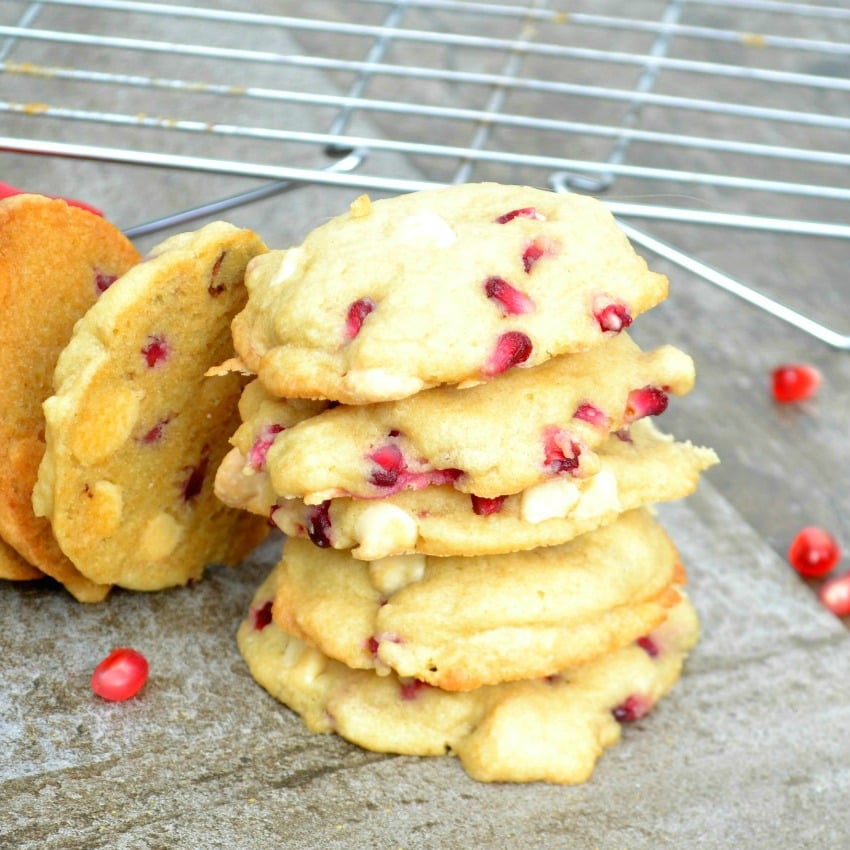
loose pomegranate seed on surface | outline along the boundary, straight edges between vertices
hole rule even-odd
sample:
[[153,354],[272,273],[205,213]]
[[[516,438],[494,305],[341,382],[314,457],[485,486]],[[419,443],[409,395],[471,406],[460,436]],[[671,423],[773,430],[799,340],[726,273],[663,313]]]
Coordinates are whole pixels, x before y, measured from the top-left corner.
[[[70,198],[52,195],[45,195],[45,197],[54,199],[63,200],[68,204],[85,210],[99,216],[104,215],[100,210],[82,201]],[[20,194],[28,193],[27,190],[23,190],[4,182],[0,181],[0,199]]]
[[488,377],[493,377],[502,373],[513,367],[525,362],[531,355],[533,348],[530,338],[524,333],[517,331],[509,331],[498,338],[495,348],[489,359],[483,368],[482,373]]
[[839,617],[845,617],[850,616],[850,571],[837,577],[824,582],[818,590],[818,596],[821,603],[834,614]]
[[534,301],[525,293],[517,289],[502,278],[497,276],[491,276],[484,282],[484,289],[486,296],[497,304],[504,315],[516,315],[529,313],[535,310]]
[[790,563],[798,573],[807,578],[815,578],[823,576],[830,572],[839,561],[841,557],[841,550],[835,538],[825,529],[815,526],[809,526],[801,529],[790,544],[787,556]]
[[148,677],[149,667],[147,659],[136,650],[124,647],[116,649],[98,664],[93,673],[91,680],[91,687],[98,696],[110,701],[123,701],[135,696],[144,685]]
[[822,381],[822,375],[816,368],[806,364],[782,364],[772,371],[772,390],[775,401],[782,403],[792,403],[808,399],[816,393]]
[[371,298],[365,297],[357,300],[350,305],[347,313],[345,334],[348,340],[352,340],[358,335],[367,316],[374,311],[376,304]]

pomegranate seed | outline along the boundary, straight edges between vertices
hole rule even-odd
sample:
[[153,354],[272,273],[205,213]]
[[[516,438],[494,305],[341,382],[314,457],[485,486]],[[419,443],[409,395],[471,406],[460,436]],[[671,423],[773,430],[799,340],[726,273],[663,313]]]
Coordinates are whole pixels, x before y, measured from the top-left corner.
[[536,309],[533,301],[528,295],[514,287],[502,278],[494,276],[487,279],[484,284],[484,289],[486,296],[498,304],[504,315],[515,315],[529,313]]
[[148,662],[142,654],[132,648],[120,648],[113,651],[96,666],[91,679],[91,687],[96,694],[109,701],[122,701],[130,698],[137,694],[146,682],[149,670]]
[[850,573],[845,573],[840,576],[824,582],[819,589],[818,596],[822,604],[835,615],[839,617],[845,617],[850,616]]
[[661,388],[652,385],[639,389],[633,390],[628,396],[625,415],[625,420],[630,423],[647,416],[658,416],[666,410],[668,403],[667,393]]
[[596,427],[606,430],[610,423],[609,418],[598,408],[588,403],[582,403],[576,410],[572,417],[588,422]]
[[98,269],[94,269],[94,283],[97,294],[101,294],[104,292],[114,283],[118,276],[113,274],[108,274]]
[[772,383],[773,395],[776,401],[782,403],[791,403],[808,399],[816,393],[822,381],[822,374],[815,368],[805,364],[783,364],[772,371]]
[[[78,200],[52,195],[46,195],[46,197],[63,200],[68,204],[85,210],[101,217],[103,213],[98,209],[84,202]],[[0,199],[20,194],[26,193],[27,190],[23,190],[4,182],[0,181]]]
[[499,337],[492,355],[481,371],[486,377],[492,377],[502,373],[513,367],[525,362],[530,356],[533,349],[532,342],[526,334],[518,331],[510,331]]
[[472,509],[475,514],[481,516],[486,516],[498,513],[502,510],[504,502],[507,496],[505,495],[489,498],[481,497],[471,493]]
[[330,500],[327,500],[318,505],[312,506],[308,514],[306,531],[309,538],[317,547],[324,548],[331,548],[331,542],[330,536],[331,526],[331,522],[329,514]]
[[370,474],[369,481],[376,486],[391,487],[397,483],[400,474],[407,469],[401,450],[393,444],[388,444],[376,450],[368,457],[375,462],[376,467]]
[[211,271],[210,278],[211,282],[208,288],[208,292],[211,297],[215,298],[222,294],[226,289],[226,284],[218,284],[215,282],[219,273],[227,252],[222,252],[216,260]]
[[365,647],[372,656],[376,656],[379,648],[379,642],[375,636],[370,636],[365,643]]
[[650,657],[654,658],[658,656],[660,651],[656,643],[648,635],[640,638],[636,641],[637,645],[647,652]]
[[407,701],[415,699],[421,690],[432,687],[427,683],[417,679],[412,679],[410,682],[401,682],[401,698]]
[[276,436],[284,430],[284,426],[277,424],[270,424],[262,427],[257,438],[251,447],[248,454],[248,463],[251,468],[256,471],[262,471],[265,467],[267,454],[269,450],[274,442]]
[[353,302],[349,307],[346,320],[346,338],[351,341],[358,335],[367,316],[375,309],[376,305],[372,298],[364,297]]
[[253,628],[257,631],[261,631],[272,623],[272,611],[273,601],[269,600],[259,608],[255,608],[251,610]]
[[631,695],[622,703],[611,710],[614,717],[618,722],[623,723],[633,722],[648,714],[651,707],[650,702],[644,697],[637,695]]
[[162,439],[166,425],[171,421],[172,417],[165,417],[159,421],[137,441],[147,445],[157,443]]
[[541,240],[534,240],[525,249],[522,256],[523,266],[526,273],[530,273],[534,264],[546,254],[546,248]]
[[419,485],[424,487],[429,485],[440,486],[446,484],[453,484],[461,478],[464,474],[463,470],[452,468],[437,470],[433,470],[412,478],[413,488],[419,490],[418,484],[421,479],[426,483]]
[[150,336],[146,345],[141,349],[141,353],[145,359],[148,367],[152,368],[165,361],[169,355],[169,350],[166,342],[164,338],[160,336]]
[[787,557],[794,569],[804,577],[813,578],[824,576],[838,563],[841,557],[841,549],[833,536],[823,528],[812,526],[802,528],[790,545]]
[[632,318],[628,308],[624,304],[617,302],[612,302],[598,309],[594,312],[594,316],[603,332],[609,332],[618,333],[632,324]]
[[182,486],[182,497],[185,502],[190,502],[200,494],[204,484],[209,463],[209,448],[205,447],[199,462],[196,466],[186,467],[188,475]]
[[621,442],[629,443],[633,443],[633,440],[630,431],[629,427],[625,427],[612,432],[614,437],[618,438]]
[[578,469],[580,461],[581,448],[579,444],[571,439],[570,435],[556,427],[551,427],[544,435],[544,466],[553,474],[571,473]]
[[506,213],[494,219],[496,223],[504,224],[509,222],[516,218],[526,218],[536,220],[545,220],[545,217],[540,214],[534,207],[527,207],[513,210]]

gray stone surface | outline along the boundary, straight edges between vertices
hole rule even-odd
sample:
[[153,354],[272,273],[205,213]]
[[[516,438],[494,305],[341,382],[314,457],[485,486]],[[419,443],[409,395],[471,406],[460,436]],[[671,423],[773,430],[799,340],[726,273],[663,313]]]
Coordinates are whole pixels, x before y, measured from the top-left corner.
[[[576,787],[487,785],[471,782],[453,758],[417,759],[370,754],[332,737],[307,734],[296,717],[260,691],[245,670],[232,636],[256,584],[274,559],[278,542],[272,541],[240,570],[215,569],[199,586],[160,594],[115,593],[107,605],[83,607],[46,588],[8,587],[1,594],[3,671],[2,724],[0,847],[69,850],[97,848],[319,848],[510,847],[655,848],[663,847],[816,848],[843,846],[850,835],[843,810],[850,783],[845,730],[850,719],[847,691],[850,638],[710,484],[695,497],[661,511],[691,569],[691,593],[701,613],[704,634],[678,687],[648,718],[628,728],[620,745],[605,753],[590,783]],[[150,659],[152,676],[141,697],[124,704],[105,704],[90,693],[87,682],[94,664],[110,647],[130,643]]]
[[[651,716],[627,729],[622,743],[604,755],[590,783],[573,788],[476,784],[450,758],[421,760],[366,753],[332,736],[315,737],[253,683],[235,647],[234,632],[254,589],[276,556],[274,540],[237,571],[214,568],[196,587],[149,595],[116,592],[103,606],[81,606],[47,585],[0,586],[0,848],[83,850],[94,848],[384,848],[555,847],[607,850],[674,848],[836,848],[850,845],[846,806],[850,785],[850,650],[846,628],[820,608],[811,587],[792,574],[782,554],[800,525],[825,524],[850,546],[850,513],[846,490],[850,453],[850,360],[665,262],[649,258],[673,280],[671,299],[636,323],[635,334],[644,344],[674,343],[694,354],[700,378],[692,396],[672,402],[663,425],[678,435],[715,446],[723,460],[692,499],[660,509],[690,571],[692,596],[703,620],[703,636],[679,685]],[[790,238],[724,229],[644,222],[640,226],[717,266],[847,329],[847,241]],[[250,179],[0,152],[0,179],[41,191],[75,194],[99,205],[123,228],[258,184]],[[275,247],[296,243],[312,227],[343,209],[360,189],[312,185],[228,213],[231,222],[256,229]],[[151,678],[141,697],[124,704],[103,704],[88,689],[92,667],[120,643],[138,647],[151,661]],[[819,398],[791,410],[771,402],[767,374],[778,362],[797,360],[816,362],[826,377]],[[777,196],[775,213],[848,221],[845,206]],[[138,102],[124,91],[111,99],[92,87],[80,86],[81,103],[133,110]],[[429,162],[391,157],[380,163],[394,175],[417,178]],[[795,67],[846,76],[839,59],[819,60],[794,53]],[[45,7],[39,22],[58,27],[79,21],[80,9]],[[790,106],[847,113],[845,101],[815,100],[804,89]],[[741,195],[719,191],[698,201],[711,208],[747,210]],[[314,91],[337,92],[346,81],[302,70]],[[2,115],[0,133],[34,134],[33,121]],[[722,25],[724,13],[696,3],[692,22]],[[833,145],[810,128],[793,127],[795,144]],[[236,81],[274,82],[275,70],[251,66]],[[523,140],[529,151],[551,152],[552,137],[530,133]],[[644,198],[643,188],[621,180],[611,199]],[[724,118],[695,115],[700,131],[724,133]],[[653,18],[666,3],[639,0],[633,14]],[[42,91],[32,79],[14,96],[35,101]],[[89,13],[83,28],[110,28],[109,17]],[[4,24],[28,4],[6,2],[0,4]],[[284,161],[305,165],[310,152],[286,148]],[[262,46],[267,32],[245,31],[243,46]],[[707,46],[708,55],[734,56],[740,45]],[[787,35],[824,37],[823,27],[801,26]],[[81,127],[61,122],[54,132],[73,141]],[[146,105],[151,114],[167,114],[172,102],[165,98]],[[34,51],[40,61],[71,61],[52,49]],[[250,143],[226,145],[227,155],[254,154]],[[190,40],[201,42],[217,34],[198,25]],[[658,186],[657,201],[672,197],[681,187]],[[292,111],[285,116],[308,130],[311,120]],[[300,50],[277,32],[275,49]],[[291,5],[255,2],[249,7],[274,11]],[[159,233],[138,239],[143,250],[167,234]],[[784,178],[806,180],[807,171],[790,167]],[[690,78],[674,78],[670,91],[685,91]],[[453,91],[433,90],[433,103],[454,96]],[[718,170],[720,162],[707,153],[702,167]],[[593,8],[617,14],[617,3],[603,2]],[[374,20],[384,16],[379,7],[362,4]],[[315,9],[332,15],[335,3],[320,3]],[[738,94],[729,82],[713,95]],[[192,151],[196,137],[186,137],[180,149]],[[133,70],[157,71],[148,59]]]

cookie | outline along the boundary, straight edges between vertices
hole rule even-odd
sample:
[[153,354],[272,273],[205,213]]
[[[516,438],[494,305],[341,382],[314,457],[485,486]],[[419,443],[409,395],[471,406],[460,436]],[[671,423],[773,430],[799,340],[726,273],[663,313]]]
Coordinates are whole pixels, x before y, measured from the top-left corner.
[[0,371],[4,375],[0,395],[0,443],[4,451],[4,462],[0,466],[0,535],[30,564],[61,582],[81,601],[100,601],[109,590],[83,577],[56,544],[48,521],[33,514],[32,493],[44,449],[44,417],[41,404],[52,393],[52,378],[57,359],[70,338],[75,324],[111,285],[114,280],[138,262],[139,254],[127,238],[109,222],[87,211],[38,195],[18,194],[0,201],[0,295],[5,319],[0,329]]
[[591,198],[524,187],[489,184],[465,184],[377,201],[362,197],[345,213],[311,232],[300,247],[270,253],[251,264],[248,275],[249,303],[234,323],[234,341],[240,357],[276,397],[324,398],[352,404],[401,399],[433,386],[485,381],[516,366],[533,367],[556,355],[585,350],[627,327],[636,316],[666,298],[668,279],[647,269],[603,204]]
[[350,667],[389,671],[449,690],[468,690],[487,684],[549,675],[629,643],[659,624],[678,597],[670,585],[683,583],[677,551],[661,527],[645,510],[624,514],[615,522],[564,544],[525,552],[491,556],[434,558],[422,555],[408,555],[371,562],[354,561],[348,553],[315,547],[300,538],[286,541],[273,613],[278,626]]
[[299,714],[308,728],[315,733],[335,733],[365,749],[415,756],[455,755],[469,774],[479,781],[578,783],[588,780],[603,750],[619,741],[623,725],[646,715],[679,678],[687,653],[698,638],[698,619],[685,595],[661,625],[638,641],[585,664],[545,678],[493,685],[466,692],[448,692],[414,680],[349,668],[278,628],[270,616],[280,567],[258,589],[249,612],[238,631],[238,645],[254,679],[274,697]]
[[0,579],[19,581],[33,580],[41,578],[45,575],[36,568],[31,565],[20,556],[17,551],[0,539]]
[[[593,452],[612,432],[648,414],[658,414],[667,407],[667,394],[685,395],[695,382],[692,358],[670,345],[645,353],[624,333],[584,353],[553,358],[533,370],[515,370],[496,381],[466,389],[439,387],[399,401],[357,406],[338,405],[278,432],[266,450],[264,467],[270,475],[272,487],[279,498],[301,498],[310,505],[341,496],[369,499],[383,498],[403,490],[449,483],[462,492],[489,499],[518,492],[553,477],[583,478],[598,470],[598,459]],[[247,422],[235,435],[234,444],[248,457],[273,423],[265,409]]]
[[197,580],[208,563],[238,563],[266,532],[264,520],[223,506],[213,494],[213,475],[239,422],[237,404],[244,379],[235,373],[205,378],[205,370],[233,355],[229,324],[245,303],[244,270],[249,260],[266,249],[256,234],[218,221],[197,231],[170,237],[108,290],[78,325],[57,366],[55,376],[56,393],[45,402],[47,447],[34,494],[36,512],[50,518],[57,541],[82,574],[94,581],[140,590],[153,590]]
[[310,538],[317,546],[351,550],[355,558],[369,560],[416,552],[434,556],[496,554],[558,544],[612,521],[621,512],[656,503],[683,498],[695,490],[701,473],[718,462],[713,450],[678,441],[658,431],[648,418],[634,423],[628,430],[608,437],[598,450],[600,471],[586,480],[560,477],[536,485],[516,495],[487,500],[464,494],[447,485],[397,493],[382,500],[333,499],[318,505],[307,505],[299,499],[278,500],[267,474],[245,475],[249,462],[237,447],[231,450],[222,463],[216,477],[216,491],[225,503],[268,517],[288,536]]

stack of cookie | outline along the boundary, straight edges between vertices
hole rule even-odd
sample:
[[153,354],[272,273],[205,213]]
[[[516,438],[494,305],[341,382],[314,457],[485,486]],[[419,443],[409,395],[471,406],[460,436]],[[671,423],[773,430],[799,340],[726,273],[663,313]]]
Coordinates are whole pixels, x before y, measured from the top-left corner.
[[0,201],[0,297],[8,320],[0,330],[0,364],[4,376],[0,442],[6,455],[0,473],[0,577],[16,580],[52,576],[82,602],[102,601],[113,585],[140,590],[162,589],[197,579],[211,562],[239,563],[266,532],[264,521],[222,505],[213,492],[213,473],[228,448],[227,439],[239,422],[237,403],[244,381],[236,374],[209,380],[204,372],[233,354],[230,323],[245,303],[244,271],[249,260],[268,249],[255,233],[220,222],[166,240],[143,259],[117,227],[93,212],[38,195],[22,194]]
[[287,535],[281,561],[257,593],[237,639],[256,681],[296,711],[314,731],[333,731],[369,749],[419,755],[453,752],[472,776],[483,780],[577,782],[587,779],[602,749],[617,740],[622,722],[639,718],[672,686],[697,635],[697,618],[681,587],[686,579],[675,548],[649,509],[653,503],[687,496],[716,455],[659,433],[648,418],[664,412],[670,395],[686,394],[695,381],[691,358],[669,345],[645,352],[627,335],[632,320],[667,297],[667,280],[647,270],[602,204],[584,197],[492,184],[471,184],[370,203],[364,196],[345,214],[312,232],[300,247],[261,254],[247,267],[248,304],[232,323],[238,366],[257,376],[240,399],[241,424],[216,477],[216,492],[226,504],[271,518]]

